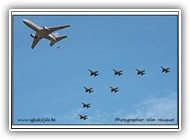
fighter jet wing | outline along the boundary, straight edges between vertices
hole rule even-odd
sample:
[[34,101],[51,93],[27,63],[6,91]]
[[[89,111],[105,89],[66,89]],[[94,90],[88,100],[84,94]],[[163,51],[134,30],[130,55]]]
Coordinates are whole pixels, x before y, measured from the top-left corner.
[[37,38],[34,38],[31,48],[33,49],[39,41],[41,39]]
[[70,25],[66,25],[62,26],[52,27],[48,28],[49,32],[51,33],[58,30],[65,28],[70,27]]

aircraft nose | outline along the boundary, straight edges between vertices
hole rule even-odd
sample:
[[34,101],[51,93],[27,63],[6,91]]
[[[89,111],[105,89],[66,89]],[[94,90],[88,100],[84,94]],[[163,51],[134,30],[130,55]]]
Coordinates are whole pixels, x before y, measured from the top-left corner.
[[27,19],[23,19],[23,22],[27,25],[28,24],[28,20]]
[[28,21],[25,19],[23,19],[23,22],[26,23]]

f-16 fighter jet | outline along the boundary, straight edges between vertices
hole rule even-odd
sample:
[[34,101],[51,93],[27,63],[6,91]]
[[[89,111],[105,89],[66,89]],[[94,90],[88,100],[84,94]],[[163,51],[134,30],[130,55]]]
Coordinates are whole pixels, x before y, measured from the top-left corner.
[[31,37],[34,38],[31,48],[33,49],[39,41],[40,40],[43,38],[47,39],[51,41],[50,44],[50,46],[52,46],[57,42],[67,37],[68,36],[60,36],[57,34],[51,34],[55,31],[65,28],[70,27],[70,25],[59,26],[55,27],[49,27],[49,28],[45,26],[41,27],[40,27],[32,22],[26,19],[23,19],[23,21],[25,24],[36,32],[34,36],[34,34],[31,34]]
[[162,70],[162,74],[163,72],[167,73],[170,72],[170,68],[165,68],[161,66]]
[[114,74],[119,76],[123,74],[122,71],[117,70],[113,69],[113,71],[116,73]]
[[98,74],[99,76],[98,71],[93,71],[89,69],[90,73],[90,75],[96,77]]
[[86,104],[87,103],[81,103],[83,104],[83,108],[87,107],[86,108],[92,107],[91,106],[91,104],[90,103]]
[[89,88],[85,87],[84,86],[85,92],[89,92],[89,93],[93,92],[93,88]]
[[117,86],[116,88],[109,86],[111,88],[111,92],[115,92],[115,93],[119,91],[119,88]]
[[140,70],[136,69],[137,71],[137,75],[141,75],[141,76],[145,74],[145,70]]
[[81,119],[85,120],[88,119],[87,115],[83,115],[85,116],[79,114],[80,118]]

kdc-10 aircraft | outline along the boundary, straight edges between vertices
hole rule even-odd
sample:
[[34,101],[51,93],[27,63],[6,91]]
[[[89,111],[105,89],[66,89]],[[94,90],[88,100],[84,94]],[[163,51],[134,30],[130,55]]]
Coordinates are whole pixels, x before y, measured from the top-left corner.
[[36,32],[35,36],[34,34],[31,34],[31,37],[34,38],[31,48],[33,49],[39,41],[40,40],[43,38],[47,39],[51,41],[50,44],[50,46],[52,46],[57,42],[67,37],[68,36],[60,36],[57,34],[52,34],[52,32],[65,28],[70,27],[70,25],[59,26],[55,27],[51,27],[49,28],[45,26],[42,27],[44,28],[42,28],[30,21],[26,19],[23,19],[23,22],[29,27],[35,31]]

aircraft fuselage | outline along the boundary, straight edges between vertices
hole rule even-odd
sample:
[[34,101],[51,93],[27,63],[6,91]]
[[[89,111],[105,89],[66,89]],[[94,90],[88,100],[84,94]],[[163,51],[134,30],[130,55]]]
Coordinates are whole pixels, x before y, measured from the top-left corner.
[[39,26],[30,21],[26,19],[23,19],[23,22],[29,27],[35,31],[36,33],[37,38],[45,38],[51,41],[55,41],[56,43],[56,40],[54,36],[47,30],[49,29],[39,27]]

